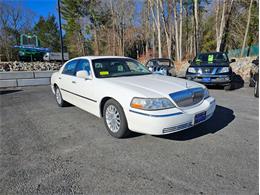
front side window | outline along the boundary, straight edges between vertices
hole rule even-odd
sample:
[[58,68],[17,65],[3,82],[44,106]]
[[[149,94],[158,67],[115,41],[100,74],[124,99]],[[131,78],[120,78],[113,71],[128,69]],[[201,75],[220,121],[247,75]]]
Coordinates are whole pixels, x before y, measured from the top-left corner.
[[76,68],[76,72],[83,70],[87,71],[90,75],[90,65],[88,60],[80,60],[80,61],[77,66]]
[[92,60],[92,63],[95,75],[98,78],[121,77],[119,76],[134,76],[150,74],[152,73],[143,65],[136,61],[131,59],[121,58],[105,58],[103,59],[98,59]]
[[76,65],[77,67],[78,60],[73,60],[69,62],[68,62],[65,66],[63,70],[62,74],[71,75],[75,75]]

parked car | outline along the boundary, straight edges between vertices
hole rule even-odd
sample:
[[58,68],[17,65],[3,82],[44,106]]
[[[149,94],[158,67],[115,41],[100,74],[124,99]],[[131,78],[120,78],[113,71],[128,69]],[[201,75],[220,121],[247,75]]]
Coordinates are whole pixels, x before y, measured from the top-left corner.
[[205,121],[212,116],[216,106],[214,98],[210,96],[206,87],[197,83],[178,78],[153,74],[144,66],[137,61],[126,57],[104,56],[83,57],[75,58],[65,63],[60,70],[52,75],[51,80],[51,87],[59,106],[63,106],[68,102],[98,117],[102,117],[109,133],[113,136],[119,138],[127,136],[130,131],[128,130],[148,134],[159,135],[172,133],[186,129]]
[[254,95],[255,97],[259,97],[259,82],[258,84],[259,78],[259,56],[254,60],[253,59],[252,63],[255,64],[255,68],[251,69],[250,72],[250,82],[249,86],[252,87],[254,87]]
[[228,57],[226,53],[222,52],[210,52],[208,53],[201,53],[196,56],[193,61],[189,61],[190,65],[186,72],[186,79],[194,81],[201,83],[205,85],[219,85],[223,86],[227,90],[231,88],[232,84],[232,77],[233,73],[229,63],[234,62],[236,61],[233,58],[230,62]]
[[152,59],[149,59],[151,60],[147,61],[145,65],[146,65],[151,72],[158,74],[172,76],[176,76],[175,68],[174,64],[172,60],[167,58],[156,58]]

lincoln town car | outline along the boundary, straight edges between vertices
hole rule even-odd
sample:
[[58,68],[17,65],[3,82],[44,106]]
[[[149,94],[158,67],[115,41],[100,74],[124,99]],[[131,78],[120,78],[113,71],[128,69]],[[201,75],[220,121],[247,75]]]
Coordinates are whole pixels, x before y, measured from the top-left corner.
[[117,138],[127,137],[131,131],[147,134],[156,135],[162,135],[176,132],[190,128],[207,120],[213,115],[216,106],[215,99],[211,97],[206,87],[201,84],[183,79],[151,73],[146,67],[135,60],[127,57],[111,56],[86,56],[72,59],[66,62],[59,71],[53,74],[51,78],[51,87],[58,105],[62,107],[69,103],[78,107],[98,117],[103,118],[106,128],[111,135]]

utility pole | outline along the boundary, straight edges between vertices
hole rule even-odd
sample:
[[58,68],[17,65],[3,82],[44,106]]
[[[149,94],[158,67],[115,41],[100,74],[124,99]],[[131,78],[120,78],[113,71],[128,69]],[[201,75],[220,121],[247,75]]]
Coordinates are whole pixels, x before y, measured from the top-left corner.
[[60,4],[60,0],[58,0],[58,7],[59,21],[59,29],[60,33],[59,31],[60,35],[61,47],[62,61],[62,65],[64,61],[64,54],[63,39],[62,32],[61,19]]

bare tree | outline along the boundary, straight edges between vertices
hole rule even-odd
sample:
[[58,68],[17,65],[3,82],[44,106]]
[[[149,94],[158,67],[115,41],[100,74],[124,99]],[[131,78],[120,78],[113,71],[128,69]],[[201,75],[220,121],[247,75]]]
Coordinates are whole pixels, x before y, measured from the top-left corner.
[[179,30],[180,28],[179,43],[179,60],[182,60],[182,21],[183,7],[182,0],[180,0],[180,25]]
[[174,24],[175,40],[175,46],[176,50],[175,48],[176,56],[176,60],[179,61],[180,61],[180,60],[179,56],[180,58],[179,51],[180,51],[179,48],[179,40],[178,27],[177,14],[176,5],[176,1],[174,0],[173,2],[173,6],[174,20]]
[[160,6],[162,11],[163,27],[165,32],[167,48],[168,57],[170,60],[172,56],[171,55],[171,51],[172,39],[171,20],[171,7],[172,6],[168,5],[168,18],[166,22],[166,18],[162,3],[163,2],[160,2]]
[[229,0],[231,1],[224,0],[223,2],[222,13],[220,27],[219,31],[218,31],[219,33],[217,37],[217,44],[216,51],[220,51],[221,49],[221,44],[223,43],[223,39],[225,32],[227,21],[228,21],[231,14],[232,7],[233,5],[233,1],[235,0]]
[[115,47],[116,42],[116,38],[115,25],[115,18],[113,5],[113,1],[111,0],[110,1],[110,8],[112,19],[112,28],[113,34],[112,49],[112,54],[115,55],[116,53],[116,45]]
[[250,3],[249,9],[248,12],[247,24],[245,33],[243,41],[243,45],[241,50],[240,57],[244,56],[243,55],[244,49],[246,44],[248,32],[250,24],[251,15],[251,11],[253,0],[251,0]]
[[198,0],[194,0],[194,12],[195,28],[195,50],[197,55],[199,48],[199,37],[198,24],[199,26],[198,19],[199,21],[198,16]]
[[[161,38],[161,30],[160,13],[160,5],[159,5],[161,0],[156,0],[156,2],[154,1],[149,0],[151,7],[150,5],[152,15],[154,20],[155,25],[157,29],[157,34],[158,46],[158,50],[159,58],[163,57],[162,56]],[[155,17],[154,8],[154,3],[156,7],[156,15]]]

